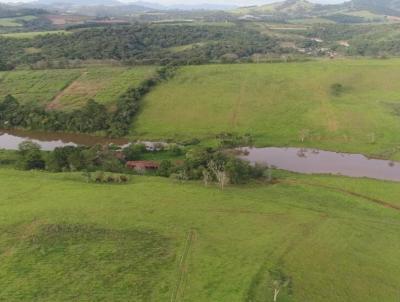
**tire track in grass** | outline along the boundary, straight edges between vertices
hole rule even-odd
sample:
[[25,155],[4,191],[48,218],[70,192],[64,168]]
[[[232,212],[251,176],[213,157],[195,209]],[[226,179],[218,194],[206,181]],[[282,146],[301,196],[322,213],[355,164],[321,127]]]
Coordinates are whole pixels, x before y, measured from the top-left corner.
[[75,84],[84,76],[88,74],[88,72],[86,71],[82,71],[76,78],[72,79],[64,85],[64,86],[53,98],[46,106],[46,109],[49,110],[54,110],[59,109],[63,106],[62,105],[60,102],[61,97],[62,97],[69,88]]
[[174,291],[171,297],[171,302],[174,302],[183,301],[184,296],[185,284],[187,280],[188,267],[187,260],[194,241],[196,240],[197,233],[196,230],[192,229],[188,232],[183,252],[179,263],[177,284]]
[[360,198],[371,202],[382,206],[386,208],[389,208],[398,211],[400,211],[400,206],[396,205],[380,199],[368,196],[355,192],[348,190],[335,187],[322,184],[313,183],[295,180],[286,180],[282,182],[285,183],[290,184],[305,185],[317,187],[318,187],[345,194]]
[[242,103],[247,85],[247,80],[245,79],[244,78],[240,85],[240,89],[238,97],[234,105],[233,106],[233,111],[231,119],[231,125],[234,129],[235,128],[238,126],[238,116],[240,112],[241,106],[242,108]]

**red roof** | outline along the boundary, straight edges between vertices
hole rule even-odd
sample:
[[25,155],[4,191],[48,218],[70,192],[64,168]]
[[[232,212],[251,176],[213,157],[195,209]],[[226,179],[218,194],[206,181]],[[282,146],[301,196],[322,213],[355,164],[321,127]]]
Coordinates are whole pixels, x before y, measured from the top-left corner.
[[160,165],[159,163],[152,161],[129,161],[125,164],[128,168],[144,170],[152,170],[159,169]]

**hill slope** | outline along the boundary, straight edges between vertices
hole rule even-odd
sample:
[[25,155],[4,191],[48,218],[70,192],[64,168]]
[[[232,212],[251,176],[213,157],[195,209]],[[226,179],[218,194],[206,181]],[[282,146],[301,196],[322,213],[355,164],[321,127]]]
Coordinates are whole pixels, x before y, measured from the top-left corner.
[[[218,65],[185,67],[179,70],[175,78],[159,86],[144,99],[143,108],[132,128],[132,135],[153,139],[168,138],[188,138],[193,137],[213,139],[220,132],[251,133],[259,145],[296,145],[300,146],[305,145],[338,151],[361,152],[377,155],[387,155],[400,157],[397,147],[400,140],[400,118],[395,108],[400,105],[398,101],[400,74],[400,60],[338,60],[283,64]],[[300,133],[307,130],[310,134],[303,145],[300,140]],[[336,86],[340,87],[338,92],[334,91]]]
[[398,0],[352,0],[351,5],[356,9],[366,9],[373,12],[378,13],[390,15],[400,15],[400,1]]
[[237,9],[236,12],[241,13],[269,14],[279,14],[300,15],[304,15],[312,13],[318,5],[310,2],[306,0],[286,0],[286,1],[269,4],[258,6],[245,7]]
[[[290,18],[325,17],[334,15],[347,16],[355,16],[362,17],[360,13],[379,16],[383,15],[396,16],[400,14],[400,1],[396,0],[353,0],[340,4],[330,5],[324,4],[317,4],[310,2],[307,0],[288,0],[281,2],[277,2],[265,5],[239,8],[234,13],[241,14],[268,15]],[[365,21],[369,21],[367,17]]]

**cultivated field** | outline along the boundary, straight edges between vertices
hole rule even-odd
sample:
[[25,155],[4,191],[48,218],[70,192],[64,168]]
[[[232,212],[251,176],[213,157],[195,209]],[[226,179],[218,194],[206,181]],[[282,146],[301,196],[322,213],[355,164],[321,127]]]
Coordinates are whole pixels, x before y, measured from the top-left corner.
[[252,185],[228,188],[223,192],[211,187],[206,188],[196,183],[179,184],[167,179],[136,176],[129,185],[96,185],[86,183],[80,174],[49,174],[42,172],[21,172],[0,168],[0,301],[189,301],[198,302],[273,301],[274,280],[286,284],[280,291],[278,301],[351,302],[398,302],[400,271],[400,204],[398,198],[400,191],[398,184],[333,177],[301,176],[279,173],[280,182],[274,185]]
[[102,104],[111,105],[116,101],[117,97],[125,92],[128,88],[137,86],[145,79],[151,77],[154,73],[156,69],[155,67],[138,67],[132,68],[110,67],[99,67],[86,70],[81,73],[80,77],[65,89],[55,98],[49,106],[54,106],[68,109],[81,107],[87,100],[91,98]]
[[22,71],[0,72],[0,96],[1,98],[9,94],[14,96],[18,101],[25,102],[33,102],[41,104],[41,105],[46,104],[52,100],[58,93],[67,87],[79,77],[82,71],[75,69],[69,70],[51,70],[29,71]]
[[115,67],[89,67],[81,69],[49,70],[27,71],[18,71],[4,72],[0,73],[0,98],[10,94],[17,98],[20,102],[34,102],[46,106],[50,109],[63,109],[68,110],[80,107],[86,103],[90,98],[106,105],[111,105],[115,102],[119,95],[125,92],[129,88],[137,85],[146,78],[151,76],[155,71],[156,67],[137,67],[133,68]]
[[22,27],[23,23],[23,21],[30,21],[38,18],[35,16],[19,16],[21,17],[7,18],[0,18],[0,27]]
[[197,137],[203,139],[212,139],[220,132],[249,133],[253,135],[257,144],[265,146],[310,146],[325,149],[352,152],[360,152],[371,155],[400,159],[400,74],[400,60],[334,60],[287,64],[217,65],[183,67],[178,71],[175,78],[161,85],[146,97],[142,105],[142,111],[133,125],[132,136],[151,138],[178,138]]

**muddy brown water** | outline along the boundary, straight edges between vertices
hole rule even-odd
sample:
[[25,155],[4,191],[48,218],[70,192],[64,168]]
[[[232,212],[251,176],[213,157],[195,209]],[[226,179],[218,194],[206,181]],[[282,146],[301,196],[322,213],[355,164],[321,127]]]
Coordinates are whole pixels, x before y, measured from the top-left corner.
[[50,151],[55,149],[56,147],[71,146],[92,146],[98,144],[106,145],[111,143],[122,146],[127,144],[129,142],[124,139],[112,139],[82,134],[75,134],[52,132],[40,132],[17,130],[0,130],[0,149],[17,150],[20,143],[27,140],[33,141],[41,146],[42,150]]
[[262,164],[275,167],[284,170],[301,173],[310,174],[330,174],[347,176],[352,177],[363,177],[382,180],[396,181],[400,181],[400,162],[396,162],[385,160],[370,159],[360,154],[350,154],[316,150],[311,149],[289,148],[278,148],[272,147],[270,148],[245,148],[241,149],[246,152],[241,158],[249,161],[254,164]]

